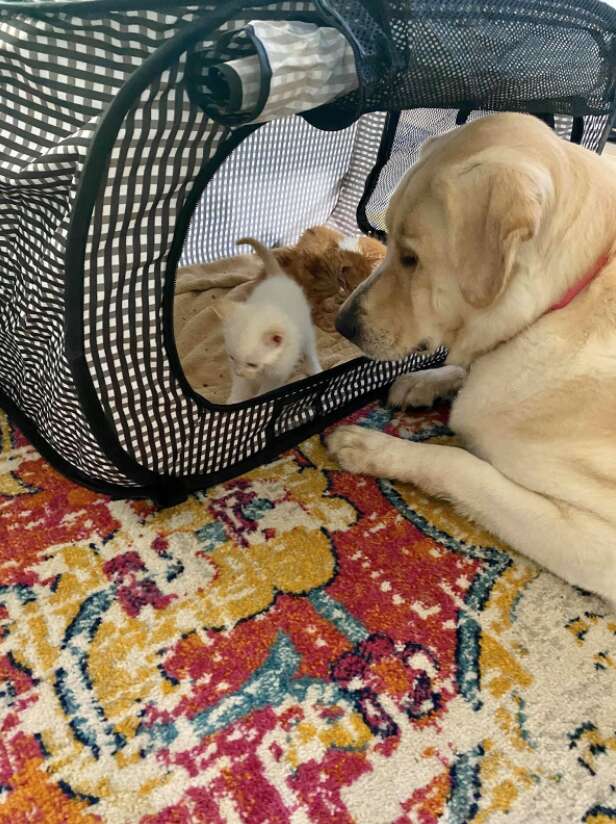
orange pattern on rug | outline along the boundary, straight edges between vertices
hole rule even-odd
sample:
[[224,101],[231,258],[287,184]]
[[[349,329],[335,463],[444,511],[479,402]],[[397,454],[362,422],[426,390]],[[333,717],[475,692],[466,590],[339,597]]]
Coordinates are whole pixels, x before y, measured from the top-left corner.
[[[59,477],[2,415],[0,467],[0,823],[159,824],[198,822],[205,824],[392,824],[570,822],[598,824],[616,819],[616,619],[599,599],[563,584],[414,487],[344,473],[329,457],[318,436],[271,463],[164,511],[147,502],[112,501]],[[405,417],[374,404],[346,419],[408,439],[451,441],[444,409]]]

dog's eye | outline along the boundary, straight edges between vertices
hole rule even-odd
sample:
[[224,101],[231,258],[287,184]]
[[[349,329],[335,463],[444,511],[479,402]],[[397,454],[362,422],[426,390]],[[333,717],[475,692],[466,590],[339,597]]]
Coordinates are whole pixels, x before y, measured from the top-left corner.
[[249,362],[245,365],[250,368],[256,368],[258,364]]
[[400,256],[400,261],[403,266],[409,268],[414,268],[417,264],[417,258],[415,254],[409,253],[405,253]]

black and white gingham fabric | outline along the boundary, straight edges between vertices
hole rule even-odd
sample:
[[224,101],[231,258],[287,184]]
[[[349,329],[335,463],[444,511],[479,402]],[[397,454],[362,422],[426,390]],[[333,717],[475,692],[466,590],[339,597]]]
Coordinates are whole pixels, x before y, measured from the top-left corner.
[[[284,440],[294,428],[313,424],[391,381],[399,373],[423,365],[416,360],[381,365],[360,360],[236,408],[215,407],[191,393],[176,364],[169,324],[174,272],[192,213],[184,257],[185,262],[231,253],[236,235],[253,234],[270,243],[291,240],[308,224],[326,221],[354,231],[353,215],[363,182],[377,155],[384,116],[376,110],[392,107],[391,88],[383,89],[382,105],[377,105],[375,80],[370,80],[370,95],[343,95],[333,106],[352,99],[353,114],[342,131],[321,132],[301,119],[285,119],[257,130],[242,144],[228,123],[214,121],[200,106],[192,67],[205,54],[217,61],[226,42],[230,60],[247,56],[241,43],[233,49],[234,32],[262,19],[319,22],[337,29],[336,14],[321,16],[325,2],[253,2],[207,0],[189,5],[134,3],[128,1],[53,3],[0,3],[0,385],[4,398],[79,477],[117,490],[204,484]],[[355,27],[361,9],[405,10],[404,2],[362,4],[337,0],[335,12],[349,11],[348,26]],[[606,85],[595,83],[590,93],[597,117],[607,119]],[[579,0],[561,20],[562,28],[599,3]],[[416,139],[411,126],[395,148],[400,157]],[[544,10],[551,25],[555,18],[544,2],[524,0],[524,9]],[[484,32],[485,43],[503,41],[493,19]],[[304,116],[314,124],[326,106]],[[601,16],[597,11],[592,19],[595,42]],[[457,15],[478,4],[459,1]],[[592,56],[605,69],[605,55],[597,49]],[[427,50],[418,28],[417,55]],[[416,22],[420,4],[413,3],[409,12]],[[464,103],[454,87],[455,106]],[[375,111],[354,122],[356,113]],[[573,88],[563,75],[563,90]]]
[[[113,23],[98,21],[99,31],[89,34],[88,25],[64,15],[33,16],[0,10],[0,52],[3,66],[0,84],[0,279],[3,288],[0,310],[0,382],[3,392],[30,420],[44,439],[75,468],[88,476],[122,484],[132,483],[102,451],[80,405],[65,348],[65,259],[70,210],[92,134],[106,104],[118,90],[130,66],[131,56],[124,53],[125,23],[114,45],[104,46],[113,31]],[[110,63],[106,72],[98,71],[98,47]]]
[[354,235],[357,231],[357,207],[361,200],[365,189],[367,180],[377,161],[383,131],[386,120],[385,112],[373,112],[364,115],[359,119],[351,156],[350,163],[342,183],[337,201],[328,222],[341,231],[349,235]]
[[[28,5],[0,4],[0,56],[3,66],[0,82],[0,349],[0,386],[8,404],[20,410],[33,430],[83,479],[126,488],[151,484],[161,464],[177,476],[182,467],[154,457],[143,473],[132,473],[133,455],[157,456],[161,449],[156,430],[149,427],[149,413],[167,416],[174,439],[188,429],[199,445],[209,436],[207,414],[200,409],[201,420],[184,425],[176,388],[157,381],[170,370],[162,341],[162,271],[183,197],[200,169],[226,135],[226,130],[207,121],[200,110],[189,104],[182,83],[181,58],[166,72],[153,75],[142,95],[131,106],[108,157],[94,157],[94,165],[108,169],[109,182],[97,199],[86,245],[83,275],[84,356],[93,386],[113,385],[113,400],[100,395],[102,408],[85,408],[70,364],[78,357],[66,340],[67,317],[66,280],[82,277],[67,246],[72,210],[88,158],[92,161],[92,140],[107,108],[135,71],[167,42],[214,13],[220,4],[178,5],[164,11],[140,8],[115,10],[98,3],[66,4],[59,2],[29,13]],[[264,4],[256,2],[245,11],[248,19],[258,15],[315,12],[312,2]],[[100,442],[101,423],[106,425],[124,446],[130,471],[120,469]],[[217,466],[235,458],[229,446],[211,447]],[[266,410],[251,417],[245,428],[251,446],[250,432],[266,420]],[[233,416],[240,422],[246,412]],[[141,392],[137,405],[133,392]]]

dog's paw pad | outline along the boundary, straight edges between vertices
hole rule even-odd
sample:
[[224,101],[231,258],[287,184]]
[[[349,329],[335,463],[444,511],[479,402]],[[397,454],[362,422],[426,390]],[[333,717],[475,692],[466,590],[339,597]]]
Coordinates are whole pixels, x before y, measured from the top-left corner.
[[365,436],[365,429],[359,426],[353,425],[339,426],[327,439],[327,444],[329,451],[333,454],[337,454],[342,450],[355,448],[360,445]]
[[381,433],[377,433],[355,425],[339,426],[327,439],[327,446],[330,453],[338,462],[342,468],[350,472],[361,473],[378,473],[378,465],[377,454],[379,450],[376,441],[380,443],[382,439],[388,437]]

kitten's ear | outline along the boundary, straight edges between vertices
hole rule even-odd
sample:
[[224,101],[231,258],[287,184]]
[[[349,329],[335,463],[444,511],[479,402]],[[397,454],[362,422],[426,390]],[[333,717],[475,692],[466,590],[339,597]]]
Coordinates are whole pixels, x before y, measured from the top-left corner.
[[370,261],[373,265],[382,261],[385,256],[386,250],[385,246],[379,241],[371,237],[362,235],[359,239],[358,244],[358,249],[361,255]]
[[345,293],[350,291],[350,278],[353,268],[349,262],[341,264],[338,279],[341,292]]
[[212,309],[219,319],[224,321],[237,308],[238,303],[227,298],[223,297],[220,298],[213,304]]
[[283,330],[276,327],[272,327],[264,332],[263,337],[263,343],[268,346],[277,349],[283,345],[285,341],[285,334]]

